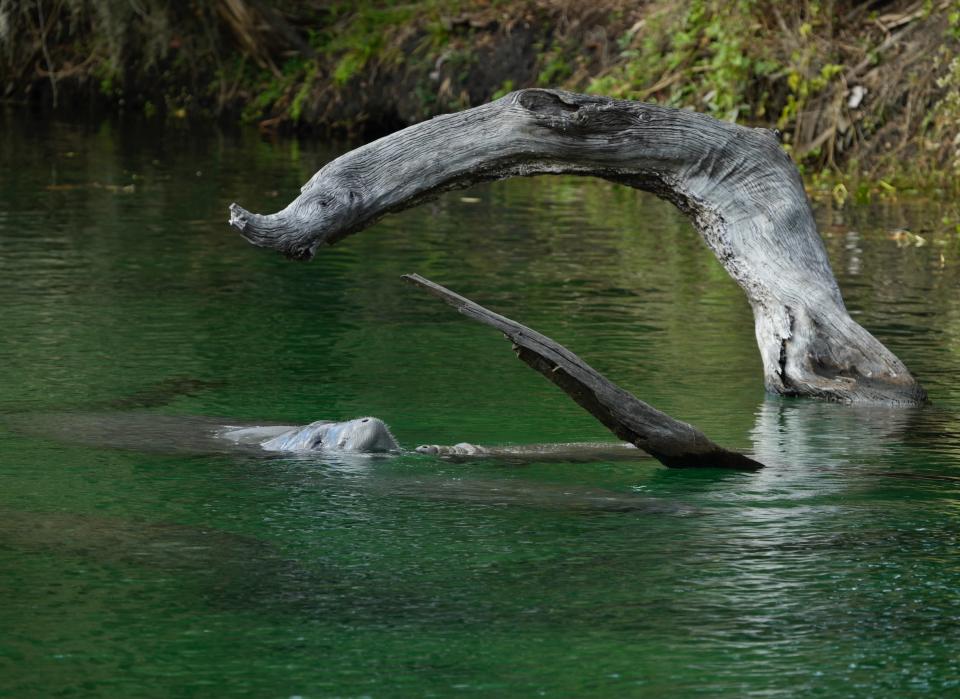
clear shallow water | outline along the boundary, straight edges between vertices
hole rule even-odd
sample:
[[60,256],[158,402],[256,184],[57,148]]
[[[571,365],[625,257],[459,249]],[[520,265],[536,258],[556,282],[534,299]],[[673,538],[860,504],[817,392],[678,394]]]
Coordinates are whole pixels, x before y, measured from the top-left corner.
[[[960,257],[955,243],[928,232],[940,217],[930,202],[817,212],[840,284],[853,314],[902,358],[929,390],[935,406],[921,410],[867,409],[765,397],[749,309],[743,296],[678,212],[652,197],[594,180],[539,178],[478,187],[387,219],[303,265],[249,247],[224,223],[231,200],[254,210],[278,209],[333,152],[316,143],[264,143],[254,134],[110,125],[49,125],[6,114],[0,121],[0,448],[0,695],[19,696],[669,696],[943,696],[960,691],[960,479],[960,444]],[[555,337],[645,400],[698,426],[719,443],[754,451],[770,467],[757,474],[670,471],[647,459],[631,463],[452,464],[412,455],[391,459],[332,460],[183,452],[192,415],[296,423],[371,414],[385,419],[403,445],[465,441],[488,444],[603,440],[610,436],[566,397],[515,359],[507,342],[398,280],[406,272],[418,272]],[[165,384],[189,390],[153,410],[165,416],[137,449],[117,449],[75,433],[83,414]],[[929,238],[927,246],[898,248],[890,231],[906,227]]]

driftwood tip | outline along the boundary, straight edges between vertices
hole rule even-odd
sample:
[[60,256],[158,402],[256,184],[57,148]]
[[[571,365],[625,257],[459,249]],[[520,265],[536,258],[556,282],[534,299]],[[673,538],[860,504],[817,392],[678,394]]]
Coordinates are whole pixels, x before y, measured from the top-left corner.
[[242,232],[246,225],[249,213],[235,202],[229,205],[230,217],[228,223],[235,228]]
[[288,227],[282,213],[266,216],[250,212],[234,202],[229,206],[230,216],[228,223],[239,232],[242,237],[254,246],[270,249],[280,252],[289,259],[304,260],[311,260],[315,253],[315,244],[304,244],[298,237],[289,235]]

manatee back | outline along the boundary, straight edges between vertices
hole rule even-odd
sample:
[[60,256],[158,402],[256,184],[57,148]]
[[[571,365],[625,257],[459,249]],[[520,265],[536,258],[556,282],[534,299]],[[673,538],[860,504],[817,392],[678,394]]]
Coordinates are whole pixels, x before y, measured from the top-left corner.
[[229,442],[242,445],[259,446],[266,442],[286,433],[298,430],[299,426],[289,425],[234,427],[228,426],[218,433],[219,437]]

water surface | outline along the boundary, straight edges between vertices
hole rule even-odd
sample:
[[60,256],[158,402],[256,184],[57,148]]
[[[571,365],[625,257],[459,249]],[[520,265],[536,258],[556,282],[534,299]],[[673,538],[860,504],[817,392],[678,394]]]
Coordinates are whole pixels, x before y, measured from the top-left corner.
[[[838,279],[852,314],[903,359],[929,391],[934,405],[924,409],[857,408],[765,396],[749,305],[683,217],[654,197],[588,178],[537,178],[476,187],[387,219],[303,265],[248,246],[225,224],[231,200],[257,211],[279,209],[336,149],[323,143],[263,141],[254,133],[108,123],[73,125],[0,115],[0,413],[0,696],[638,696],[944,696],[960,691],[960,298],[960,253],[941,229],[936,203],[920,201],[816,211]],[[700,427],[718,443],[753,452],[770,467],[757,474],[667,470],[652,460],[583,464],[447,463],[416,455],[387,459],[271,458],[180,449],[188,416],[284,423],[374,415],[387,421],[402,444],[471,442],[491,444],[607,440],[611,436],[563,394],[514,358],[508,342],[399,280],[415,271],[552,336],[643,399]],[[121,449],[84,437],[83,416],[110,406],[136,407],[135,395],[150,395],[159,428]],[[899,246],[902,228],[924,236],[926,246]]]

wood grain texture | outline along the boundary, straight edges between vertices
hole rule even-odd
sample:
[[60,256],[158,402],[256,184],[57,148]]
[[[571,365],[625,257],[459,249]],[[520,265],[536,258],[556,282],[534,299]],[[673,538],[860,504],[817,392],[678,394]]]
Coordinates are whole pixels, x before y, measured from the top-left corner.
[[916,404],[926,401],[926,393],[896,356],[848,316],[798,173],[771,130],[740,127],[702,114],[650,104],[543,89],[526,89],[475,108],[425,121],[344,154],[319,170],[286,208],[272,215],[253,214],[232,203],[230,223],[251,243],[279,251],[293,258],[310,259],[322,245],[330,245],[365,228],[384,215],[415,206],[443,192],[490,180],[545,174],[593,175],[650,192],[674,203],[688,217],[724,267],[745,292],[753,310],[766,387],[770,392],[835,400]]
[[419,275],[404,275],[404,279],[438,297],[467,317],[499,330],[511,341],[518,357],[558,386],[622,440],[631,443],[671,468],[713,467],[743,470],[756,470],[764,466],[746,456],[720,447],[691,425],[677,420],[649,405],[608,380],[568,349],[530,328],[489,310],[454,292]]

